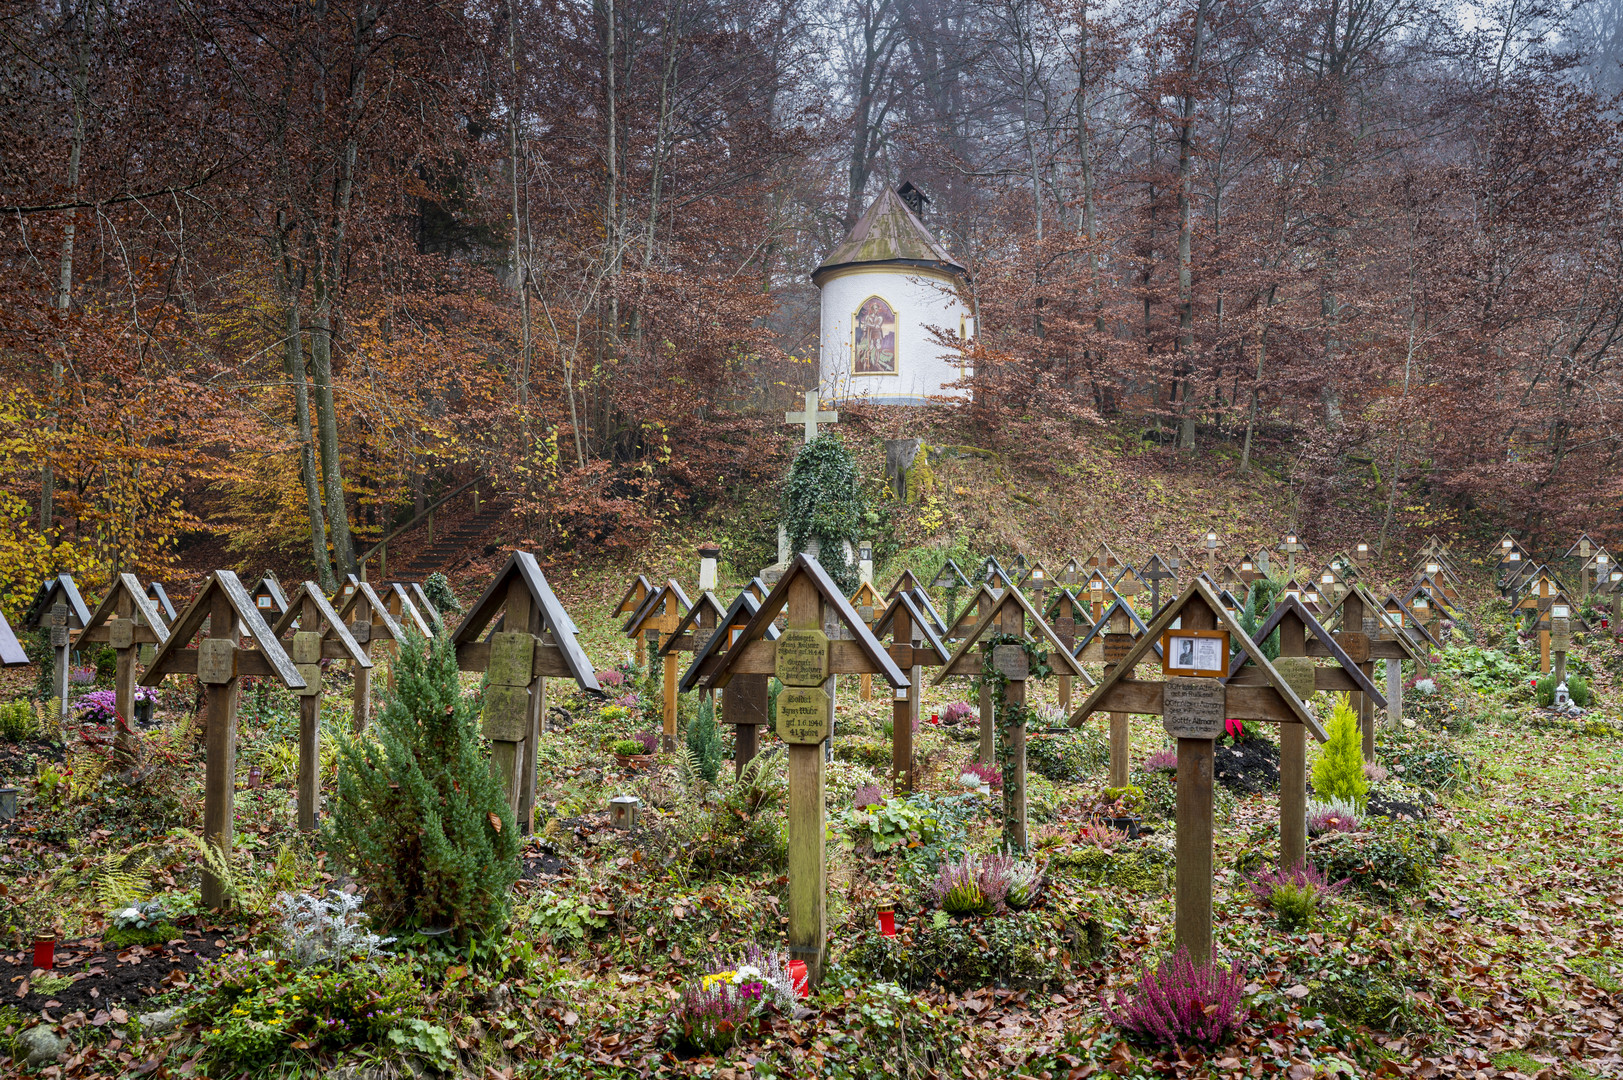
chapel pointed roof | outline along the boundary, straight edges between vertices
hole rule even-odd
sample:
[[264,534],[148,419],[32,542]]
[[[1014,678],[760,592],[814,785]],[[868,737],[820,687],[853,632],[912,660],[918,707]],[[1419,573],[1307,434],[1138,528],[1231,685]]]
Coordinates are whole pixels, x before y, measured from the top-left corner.
[[963,275],[965,270],[933,236],[896,190],[887,187],[866,210],[846,238],[829,254],[812,274],[813,284],[822,285],[822,279],[834,271],[853,266],[882,264],[903,267],[931,268],[953,275]]

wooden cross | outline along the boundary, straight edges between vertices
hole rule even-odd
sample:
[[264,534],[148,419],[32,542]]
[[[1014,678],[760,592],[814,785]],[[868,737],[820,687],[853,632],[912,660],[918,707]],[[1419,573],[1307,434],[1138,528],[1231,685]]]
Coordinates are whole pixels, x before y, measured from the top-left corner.
[[[880,597],[870,580],[864,579],[859,585],[857,589],[849,598],[852,605],[870,628],[874,627],[875,621],[884,608]],[[859,679],[859,696],[862,701],[872,700],[872,681],[871,674],[864,673]]]
[[[1374,684],[1330,632],[1292,595],[1279,602],[1251,639],[1260,643],[1278,628],[1280,655],[1272,662],[1281,677],[1305,703],[1316,690],[1362,692],[1381,700]],[[1306,726],[1294,722],[1280,725],[1280,869],[1289,869],[1305,863],[1306,759]],[[1235,649],[1230,668],[1229,686],[1255,686],[1268,684],[1260,669],[1251,663],[1244,644]],[[1336,666],[1318,667],[1312,658],[1330,656]],[[1398,672],[1398,662],[1388,660],[1389,672]],[[1391,713],[1390,696],[1383,702]]]
[[23,628],[31,631],[48,626],[53,657],[53,697],[56,723],[65,740],[68,720],[68,699],[71,635],[73,631],[83,629],[88,622],[90,614],[70,574],[61,573],[45,580],[23,621]]
[[[1093,622],[1076,596],[1067,589],[1060,588],[1044,612],[1055,634],[1069,654],[1075,655],[1079,620],[1084,634],[1093,627]],[[1073,676],[1061,671],[1058,676],[1058,704],[1062,711],[1069,712],[1073,683]]]
[[[542,718],[546,711],[547,677],[571,677],[580,689],[600,694],[593,666],[576,639],[578,630],[551,589],[532,553],[515,550],[451,636],[461,671],[488,672],[481,725],[484,736],[491,741],[492,771],[501,779],[521,831],[530,832],[535,808],[537,753]],[[481,640],[487,627],[493,630]]]
[[321,697],[321,660],[326,659],[347,659],[357,672],[371,668],[372,662],[315,582],[305,581],[290,599],[283,597],[284,611],[271,630],[279,640],[290,640],[290,654],[305,684],[297,693],[300,705],[299,770],[297,785],[297,825],[301,831],[315,831],[320,800],[319,710]]
[[1216,551],[1221,545],[1218,540],[1215,533],[1209,532],[1206,537],[1204,542],[1207,554],[1208,567],[1209,571],[1216,568]]
[[[722,699],[721,722],[733,726],[735,734],[735,775],[740,777],[747,764],[759,753],[759,730],[769,723],[769,673],[735,675],[727,687]],[[707,687],[704,682],[719,668],[722,657],[734,644],[760,608],[760,600],[754,590],[746,587],[734,600],[719,620],[715,632],[702,642],[695,641],[694,658],[679,682],[679,690],[684,693]],[[765,632],[765,640],[775,641],[780,634],[776,626],[769,626]]]
[[[889,654],[899,668],[908,673],[908,688],[893,691],[893,732],[892,789],[895,794],[911,793],[915,788],[917,778],[914,771],[913,728],[920,716],[923,666],[941,666],[948,661],[948,651],[933,631],[928,618],[915,602],[914,594],[903,592],[897,594],[873,622],[873,632],[880,641],[890,636]],[[863,680],[870,680],[872,676],[864,672]]]
[[[1385,660],[1390,664],[1399,664],[1406,659],[1415,662],[1417,673],[1426,660],[1407,635],[1382,635],[1381,630],[1384,623],[1383,609],[1364,585],[1354,582],[1319,622],[1328,625],[1339,615],[1336,640],[1369,680],[1373,680],[1375,660]],[[1350,702],[1359,710],[1364,760],[1373,762],[1375,752],[1374,703],[1382,697],[1360,690],[1351,694]]]
[[[946,678],[956,676],[982,676],[984,665],[979,639],[993,633],[1021,636],[1048,645],[1050,662],[1055,671],[1063,671],[1086,682],[1092,682],[1041,615],[1017,588],[1009,587],[983,613],[932,683],[939,686]],[[1005,749],[1014,766],[1004,785],[1005,823],[1004,844],[1021,854],[1027,849],[1026,732],[1023,721],[1010,724]],[[1028,658],[1020,646],[1005,645],[993,648],[993,663],[1007,679],[1006,700],[1010,705],[1025,705]],[[998,652],[1004,649],[1013,650],[1006,661]],[[1034,628],[1026,630],[1028,620]]]
[[1295,534],[1287,534],[1283,542],[1277,548],[1287,554],[1287,578],[1292,580],[1295,576],[1296,560],[1297,553],[1305,550],[1305,546],[1299,543],[1298,538]]
[[115,673],[115,709],[118,717],[114,737],[114,761],[121,767],[135,766],[133,725],[136,655],[141,646],[161,645],[168,636],[167,622],[132,574],[122,573],[115,580],[111,589],[77,635],[76,645],[82,649],[85,643],[104,643],[113,649],[117,658]]
[[634,640],[647,642],[646,653],[650,667],[663,654],[662,691],[663,698],[662,749],[668,752],[675,749],[677,730],[677,663],[674,653],[660,651],[664,641],[674,633],[682,618],[692,607],[692,603],[675,579],[668,579],[666,584],[652,591],[624,627],[624,632]]
[[1134,670],[1178,620],[1179,631],[1225,631],[1230,642],[1245,642],[1245,633],[1225,611],[1209,582],[1197,577],[1155,620],[1069,719],[1072,726],[1080,726],[1093,712],[1102,711],[1161,715],[1169,737],[1177,738],[1177,783],[1175,944],[1196,958],[1212,956],[1213,808],[1212,804],[1215,745],[1228,717],[1304,726],[1322,743],[1325,732],[1278,670],[1261,654],[1253,658],[1265,684],[1257,686],[1225,685],[1222,679],[1197,676],[1154,681],[1134,678]]
[[[290,690],[303,690],[306,684],[233,571],[216,570],[182,613],[141,677],[140,684],[155,688],[167,674],[195,674],[206,690],[206,755],[204,785],[204,839],[228,863],[233,839],[237,720],[241,676],[274,677]],[[205,906],[219,911],[227,903],[224,882],[204,867],[200,895]],[[239,647],[239,626],[256,646],[253,650]],[[200,632],[205,633],[195,649],[187,647]]]
[[1161,610],[1160,589],[1162,580],[1176,580],[1176,573],[1159,554],[1153,554],[1140,573],[1141,577],[1150,583],[1152,598],[1151,619]]
[[[397,643],[404,639],[405,633],[369,582],[359,581],[353,591],[349,592],[338,609],[339,617],[344,620],[360,650],[370,661],[374,642]],[[357,664],[354,669],[354,682],[352,696],[352,733],[364,733],[369,722],[371,703],[371,666]]]
[[[1136,639],[1147,632],[1147,627],[1125,600],[1116,600],[1103,614],[1077,647],[1076,654],[1083,661],[1103,663],[1107,677],[1128,653]],[[1109,765],[1110,787],[1125,787],[1129,782],[1130,760],[1130,740],[1129,713],[1113,711],[1108,714],[1110,756]]]
[[837,411],[819,411],[819,392],[815,388],[804,393],[804,408],[799,412],[785,412],[785,424],[804,424],[804,443],[811,443],[818,435],[818,425],[838,423],[839,415]]
[[[777,732],[788,745],[788,941],[791,955],[805,962],[810,989],[820,985],[827,946],[826,767],[822,746],[831,738],[835,685],[838,674],[878,673],[896,690],[906,690],[910,683],[815,559],[804,553],[797,555],[766,600],[725,653],[705,684],[725,690],[737,675],[774,674],[784,686],[777,700]],[[787,615],[787,629],[774,641],[766,634],[781,612]],[[825,629],[844,629],[851,637],[831,640]]]

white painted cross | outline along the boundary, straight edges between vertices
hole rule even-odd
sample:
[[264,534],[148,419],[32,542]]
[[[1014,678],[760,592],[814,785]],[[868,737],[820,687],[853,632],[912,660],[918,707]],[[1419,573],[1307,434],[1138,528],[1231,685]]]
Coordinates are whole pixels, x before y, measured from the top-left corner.
[[838,411],[819,411],[819,393],[815,388],[806,392],[804,396],[804,409],[800,412],[785,412],[785,424],[803,423],[805,431],[805,442],[809,443],[818,436],[818,423],[833,424],[839,421]]

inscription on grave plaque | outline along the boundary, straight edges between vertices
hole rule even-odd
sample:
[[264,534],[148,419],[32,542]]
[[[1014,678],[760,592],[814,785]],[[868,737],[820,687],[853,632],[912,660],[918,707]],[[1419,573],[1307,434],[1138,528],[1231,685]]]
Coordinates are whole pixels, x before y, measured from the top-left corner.
[[775,676],[787,687],[818,687],[828,678],[829,637],[819,630],[787,630],[777,640],[775,652]]
[[492,682],[485,688],[482,733],[493,741],[518,742],[526,739],[529,705],[529,689],[525,686],[512,686]]
[[295,665],[305,684],[304,688],[293,691],[296,696],[305,697],[318,696],[321,692],[321,668],[319,663],[313,664],[299,664]]
[[914,648],[910,643],[896,642],[889,651],[891,656],[898,667],[903,668],[913,667],[914,661]]
[[370,643],[372,625],[369,620],[358,620],[350,625],[350,631],[353,638],[358,644],[366,644]]
[[645,631],[645,639],[649,644],[657,646],[659,642],[659,631],[656,629],[649,629]]
[[1054,626],[1055,631],[1062,641],[1070,642],[1074,639],[1076,627],[1076,619],[1068,615],[1055,619]]
[[1210,678],[1180,676],[1166,680],[1163,701],[1163,726],[1169,737],[1211,739],[1222,735],[1224,730],[1225,688],[1222,683]]
[[1570,650],[1571,635],[1569,618],[1551,618],[1551,650],[1558,652],[1566,652]]
[[786,686],[777,698],[777,732],[784,741],[791,744],[818,744],[829,738],[832,715],[832,700],[828,693],[819,686]]
[[304,665],[319,664],[321,656],[321,634],[311,631],[300,631],[293,635],[291,645],[291,657],[295,664]]
[[501,632],[490,635],[490,653],[488,667],[489,683],[510,686],[528,686],[532,679],[534,650],[534,637],[528,633]]
[[859,616],[865,624],[871,625],[874,620],[875,611],[874,606],[862,606],[857,609]]
[[1334,635],[1335,639],[1354,663],[1363,663],[1369,661],[1369,636],[1363,632],[1355,631],[1344,631]]
[[116,650],[128,648],[133,645],[134,629],[134,622],[130,619],[116,618],[108,621],[107,626],[109,647]]
[[209,685],[224,685],[236,676],[236,645],[229,640],[221,638],[207,638],[201,642],[198,649],[197,676],[200,682]]
[[1010,680],[1019,681],[1029,678],[1029,658],[1024,648],[1015,644],[996,645],[993,650],[993,665],[996,670]]
[[1315,691],[1316,677],[1316,666],[1311,658],[1303,656],[1281,656],[1272,661],[1273,665],[1282,678],[1298,697],[1305,702],[1309,700]]
[[701,652],[716,631],[712,628],[700,626],[694,629],[692,637],[693,648],[695,652]]
[[1103,651],[1104,661],[1108,664],[1118,663],[1125,659],[1135,640],[1131,634],[1106,633],[1103,638]]
[[69,643],[69,636],[67,622],[67,610],[66,605],[60,603],[53,606],[50,615],[50,642],[52,647],[57,648],[66,647]]

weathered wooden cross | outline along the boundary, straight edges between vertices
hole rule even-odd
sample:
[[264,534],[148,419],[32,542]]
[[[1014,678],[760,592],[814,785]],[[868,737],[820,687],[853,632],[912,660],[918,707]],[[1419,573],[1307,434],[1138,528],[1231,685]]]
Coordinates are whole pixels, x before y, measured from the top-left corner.
[[370,663],[375,642],[395,644],[395,654],[406,634],[368,581],[357,581],[355,589],[349,592],[337,610],[339,617],[346,621],[351,636],[368,660],[368,665],[355,664],[352,697],[352,732],[358,734],[365,731],[369,722],[372,694],[372,668]]
[[[809,984],[814,990],[821,981],[827,945],[827,894],[825,760],[822,747],[831,735],[835,682],[839,674],[879,673],[894,690],[905,690],[910,683],[817,561],[803,552],[792,563],[705,683],[724,690],[737,675],[774,674],[784,686],[777,699],[777,732],[788,745],[788,939],[791,955],[806,963]],[[787,629],[774,641],[766,633],[781,612],[787,615]],[[850,635],[831,639],[830,631],[846,631]]]
[[1296,557],[1298,553],[1306,550],[1305,545],[1301,545],[1296,534],[1287,534],[1283,542],[1278,546],[1278,550],[1285,552],[1287,556],[1287,569],[1286,574],[1287,578],[1295,578],[1296,566]]
[[[892,791],[898,794],[915,791],[913,728],[920,716],[923,666],[941,666],[948,661],[948,652],[934,632],[929,618],[915,601],[922,591],[897,593],[872,624],[873,633],[882,643],[888,635],[891,641],[888,651],[896,666],[908,674],[908,688],[893,691],[893,730]],[[864,681],[871,679],[871,675],[863,674]]]
[[[1162,715],[1168,735],[1177,739],[1176,884],[1175,941],[1198,964],[1212,960],[1213,811],[1212,805],[1215,740],[1223,734],[1226,718],[1304,725],[1322,742],[1325,733],[1288,682],[1263,655],[1252,657],[1262,676],[1262,685],[1224,685],[1228,667],[1228,642],[1246,640],[1243,630],[1224,610],[1212,585],[1198,577],[1165,609],[1071,717],[1070,724],[1078,727],[1095,711]],[[1165,681],[1135,679],[1135,668],[1160,643]],[[1179,671],[1198,671],[1202,674],[1184,675]]]
[[[770,723],[769,698],[769,673],[736,674],[723,694],[720,722],[734,726],[735,735],[735,775],[741,776],[745,766],[759,753],[759,730]],[[760,602],[755,591],[746,587],[734,600],[718,621],[715,631],[702,642],[695,640],[694,657],[679,683],[679,690],[684,693],[707,687],[706,680],[717,670],[724,654],[730,649],[759,610]],[[765,632],[766,640],[775,641],[780,633],[773,624]]]
[[87,625],[90,614],[70,574],[60,573],[44,581],[23,621],[23,628],[30,631],[48,626],[53,659],[53,701],[54,721],[65,739],[68,722],[68,698],[71,634]]
[[[1076,648],[1075,654],[1081,661],[1103,663],[1107,677],[1126,656],[1137,639],[1147,632],[1147,627],[1126,600],[1118,599],[1105,610]],[[1109,763],[1110,787],[1124,787],[1129,783],[1130,757],[1129,714],[1113,711],[1108,714],[1110,758]]]
[[145,593],[134,575],[122,572],[114,581],[112,587],[78,633],[75,644],[82,649],[85,643],[104,643],[114,650],[117,660],[115,672],[115,708],[117,715],[114,739],[114,761],[123,768],[136,764],[133,751],[134,696],[137,653],[142,645],[160,646],[168,636],[167,624],[157,607]]
[[272,628],[278,640],[290,640],[290,654],[305,684],[297,693],[300,705],[299,770],[297,785],[297,825],[302,832],[315,830],[320,801],[319,711],[321,698],[321,660],[349,660],[356,674],[370,669],[373,663],[315,581],[304,581],[290,598],[283,598],[285,610]]

